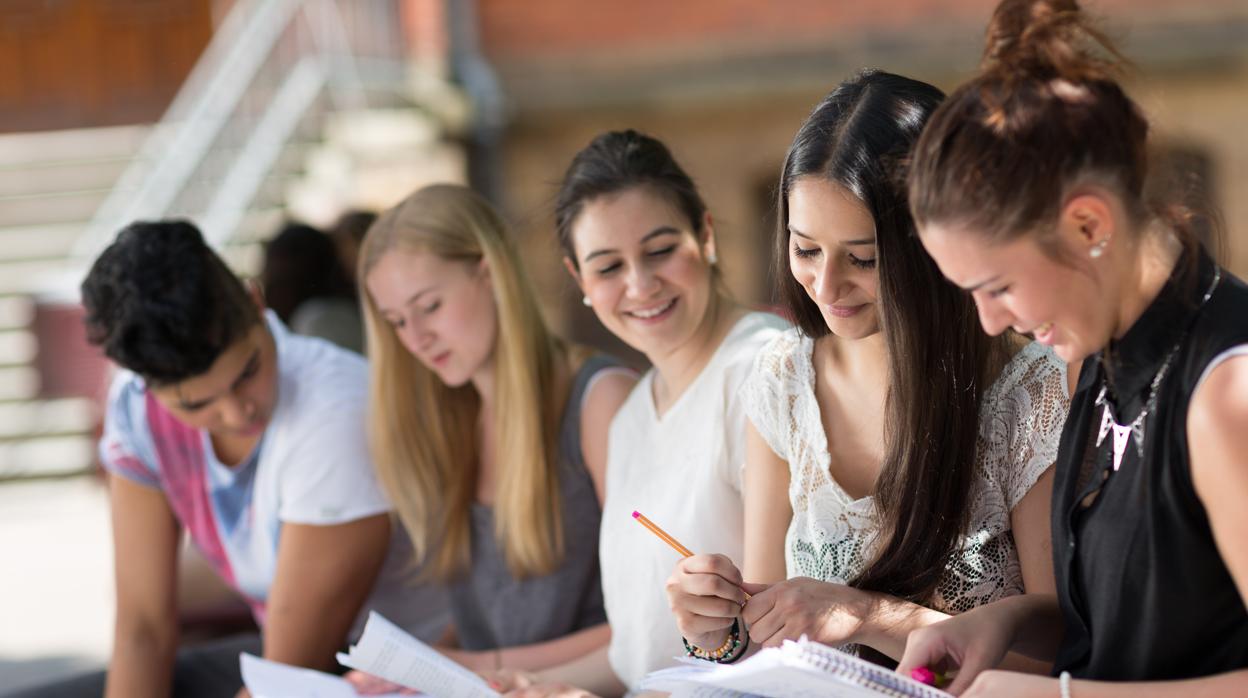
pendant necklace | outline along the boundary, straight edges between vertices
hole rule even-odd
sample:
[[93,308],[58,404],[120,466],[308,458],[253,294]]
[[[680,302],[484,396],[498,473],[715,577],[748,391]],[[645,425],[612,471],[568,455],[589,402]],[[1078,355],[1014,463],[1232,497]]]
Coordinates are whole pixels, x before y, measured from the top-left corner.
[[[1175,356],[1185,340],[1192,323],[1188,326],[1165,358],[1150,384],[1148,397],[1143,408],[1134,420],[1125,425],[1118,422],[1114,414],[1111,402],[1107,399],[1108,379],[1108,370],[1102,381],[1102,387],[1094,403],[1104,407],[1096,444],[1099,449],[1107,435],[1112,432],[1113,469],[1116,473],[1120,467],[1128,442],[1134,442],[1138,457],[1143,457],[1143,446],[1145,438],[1145,423],[1148,416],[1155,408],[1158,397],[1158,389],[1168,371]],[[1213,294],[1221,278],[1220,268],[1215,267],[1215,273],[1212,281],[1196,310],[1197,314]]]

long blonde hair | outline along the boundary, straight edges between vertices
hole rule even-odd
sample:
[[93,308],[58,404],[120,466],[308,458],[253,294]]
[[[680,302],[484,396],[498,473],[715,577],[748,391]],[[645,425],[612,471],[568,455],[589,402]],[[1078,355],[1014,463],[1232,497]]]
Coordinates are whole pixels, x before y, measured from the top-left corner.
[[[447,260],[475,263],[484,259],[490,274],[499,328],[493,357],[496,401],[494,419],[499,468],[494,507],[495,534],[512,574],[519,578],[549,573],[562,560],[563,548],[556,439],[563,398],[557,390],[559,361],[566,353],[561,342],[546,328],[533,289],[504,223],[488,202],[468,188],[454,185],[433,185],[418,190],[377,218],[361,245],[358,277],[363,280],[384,255],[393,250],[430,253]],[[370,363],[370,440],[377,473],[413,543],[418,561],[429,561],[427,568],[437,579],[448,580],[464,569],[470,557],[470,508],[476,492],[478,465],[477,424],[481,402],[472,384],[451,388],[424,366],[402,345],[362,286]]]

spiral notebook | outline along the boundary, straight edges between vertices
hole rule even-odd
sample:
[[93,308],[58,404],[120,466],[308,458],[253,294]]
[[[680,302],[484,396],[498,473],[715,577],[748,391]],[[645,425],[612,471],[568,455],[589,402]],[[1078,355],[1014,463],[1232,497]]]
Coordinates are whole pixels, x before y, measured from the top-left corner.
[[668,692],[677,698],[732,698],[740,696],[762,696],[766,698],[802,698],[827,697],[864,698],[882,696],[897,698],[951,698],[951,694],[923,684],[829,646],[810,641],[804,637],[797,641],[785,641],[782,646],[762,650],[737,664],[719,665],[706,662],[685,662],[678,666],[654,672],[642,680],[639,689]]

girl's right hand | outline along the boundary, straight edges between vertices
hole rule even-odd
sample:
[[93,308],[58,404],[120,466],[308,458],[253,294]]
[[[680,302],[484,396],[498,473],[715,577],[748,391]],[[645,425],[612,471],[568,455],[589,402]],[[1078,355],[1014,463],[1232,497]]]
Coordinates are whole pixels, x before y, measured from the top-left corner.
[[953,681],[946,690],[955,695],[961,695],[981,672],[997,667],[1011,649],[1013,634],[1013,627],[1008,616],[998,604],[987,604],[953,617],[912,631],[908,636],[904,653],[897,669],[898,673],[908,677],[915,668],[924,667],[948,673],[956,671]]
[[666,584],[669,603],[682,634],[689,643],[708,650],[720,647],[727,637],[727,630],[739,615],[746,600],[741,573],[729,558],[722,554],[696,555],[680,560]]

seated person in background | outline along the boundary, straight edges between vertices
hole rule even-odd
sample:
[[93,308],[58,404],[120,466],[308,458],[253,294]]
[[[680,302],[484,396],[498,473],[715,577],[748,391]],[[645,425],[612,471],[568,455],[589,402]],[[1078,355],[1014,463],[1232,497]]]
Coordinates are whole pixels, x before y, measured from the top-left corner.
[[293,222],[285,225],[265,246],[265,256],[260,276],[265,295],[265,302],[292,331],[302,335],[324,338],[342,347],[359,353],[363,353],[363,326],[353,280],[345,269],[338,244],[334,238],[308,225]]
[[[463,186],[435,185],[418,190],[379,218],[369,231],[360,253],[372,378],[372,441],[377,469],[421,560],[450,591],[453,635],[442,651],[473,670],[539,669],[579,657],[604,645],[609,637],[600,581],[598,550],[608,427],[636,381],[635,373],[606,356],[566,344],[548,330],[515,245],[500,217],[483,198]],[[380,691],[394,688],[354,672],[350,677],[362,691]]]
[[[110,477],[115,554],[117,608],[113,656],[106,676],[84,676],[27,695],[188,696],[228,697],[241,694],[238,655],[243,650],[294,665],[331,670],[359,612],[385,603],[410,565],[410,558],[391,553],[390,507],[374,479],[365,439],[366,365],[363,358],[322,341],[290,335],[273,313],[265,313],[190,223],[175,221],[131,224],[95,262],[82,286],[89,339],[122,367],[111,387],[99,456]],[[176,615],[176,560],[182,527],[224,581],[249,603],[263,633],[180,651]],[[429,590],[406,590],[401,605],[380,609],[387,614],[407,608],[410,617],[392,619],[426,640],[438,636],[445,624],[442,601]]]
[[359,252],[368,230],[377,218],[377,214],[362,210],[348,210],[340,215],[336,222],[329,228],[328,234],[335,246],[340,265],[353,287],[359,284],[356,277]]

